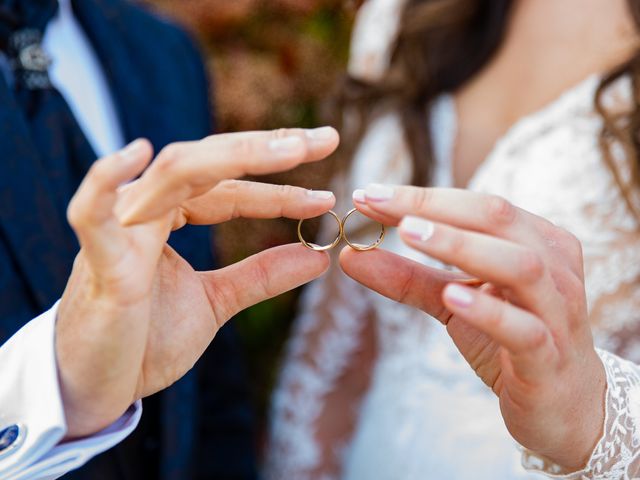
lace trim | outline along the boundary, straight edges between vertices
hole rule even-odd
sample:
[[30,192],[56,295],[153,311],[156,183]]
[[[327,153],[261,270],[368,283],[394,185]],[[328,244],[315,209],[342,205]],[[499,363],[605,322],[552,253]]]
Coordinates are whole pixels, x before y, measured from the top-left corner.
[[636,478],[640,471],[638,460],[640,453],[640,367],[605,351],[597,350],[605,368],[608,386],[606,395],[604,432],[584,470],[570,473],[563,472],[562,468],[528,450],[523,450],[522,463],[526,469],[546,474],[550,477],[571,480],[612,480]]
[[[320,280],[306,290],[301,302],[305,310],[297,319],[296,329],[289,344],[284,367],[272,401],[270,442],[265,469],[265,478],[275,480],[289,478],[318,480],[319,476],[311,473],[321,465],[321,446],[316,442],[315,427],[322,412],[326,396],[335,388],[335,384],[340,375],[346,368],[359,344],[359,339],[365,323],[361,321],[368,309],[367,297],[358,285],[346,277],[341,275],[332,277],[332,283],[328,284],[326,279]],[[317,333],[317,347],[313,352],[313,358],[308,359],[309,341],[323,314],[328,315],[332,326]],[[338,459],[342,456],[345,445],[336,445],[334,454]],[[327,307],[327,298],[333,298],[337,304],[327,312],[322,311]],[[326,473],[321,476],[322,480],[333,480],[332,476]],[[335,295],[327,295],[326,288],[336,289]],[[349,291],[349,301],[339,298]]]

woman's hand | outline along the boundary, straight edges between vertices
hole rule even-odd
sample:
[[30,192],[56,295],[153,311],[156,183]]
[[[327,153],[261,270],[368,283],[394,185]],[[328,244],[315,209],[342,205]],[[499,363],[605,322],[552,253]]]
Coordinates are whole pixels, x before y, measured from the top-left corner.
[[[308,282],[323,273],[329,265],[327,257],[294,244],[268,250],[229,267],[209,272],[197,272],[166,243],[171,231],[188,224],[217,224],[237,217],[272,218],[283,216],[298,219],[323,215],[336,201],[331,192],[313,192],[300,188],[253,183],[233,180],[247,174],[255,175],[288,170],[304,162],[320,160],[334,151],[340,139],[332,128],[313,130],[289,130],[212,136],[201,141],[170,145],[160,152],[151,166],[152,150],[147,141],[139,140],[120,152],[95,163],[69,206],[68,216],[82,246],[58,311],[56,343],[62,391],[70,437],[89,435],[114,422],[135,401],[170,386],[191,368],[226,321],[240,310]],[[140,179],[121,187],[143,173]]]
[[[570,471],[582,469],[601,435],[604,421],[605,373],[594,347],[587,315],[581,246],[575,237],[545,220],[515,207],[501,198],[460,190],[373,185],[354,193],[355,206],[365,215],[389,225],[399,225],[401,237],[410,246],[445,263],[457,267],[468,275],[434,270],[384,251],[358,253],[348,248],[342,252],[341,263],[346,273],[358,281],[386,296],[421,309],[442,322],[459,350],[477,374],[498,395],[504,420],[512,436],[524,446],[546,457]],[[476,276],[485,284],[473,289],[459,280]]]

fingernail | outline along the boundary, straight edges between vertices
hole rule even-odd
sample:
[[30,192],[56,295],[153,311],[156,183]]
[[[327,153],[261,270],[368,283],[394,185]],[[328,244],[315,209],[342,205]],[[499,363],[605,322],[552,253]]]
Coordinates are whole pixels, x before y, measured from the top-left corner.
[[423,242],[427,242],[433,235],[434,231],[434,224],[431,222],[422,218],[411,216],[407,216],[402,221],[400,225],[401,230],[402,230],[413,239]]
[[284,138],[271,140],[269,143],[269,147],[273,152],[278,153],[291,153],[297,151],[303,147],[303,141],[299,137],[293,136]]
[[306,130],[305,133],[308,138],[312,140],[319,140],[324,141],[332,139],[335,137],[335,130],[330,127],[315,128],[317,129]]
[[129,161],[133,161],[137,160],[143,149],[144,143],[142,139],[137,139],[132,142],[123,148],[120,152],[120,156],[125,160]]
[[366,187],[365,192],[365,196],[367,200],[374,201],[386,201],[392,199],[394,195],[395,191],[393,187],[385,185],[379,184],[371,184]]
[[448,286],[445,291],[445,298],[455,305],[462,308],[467,308],[471,306],[473,302],[473,297],[467,290],[460,286],[454,284]]
[[356,189],[353,193],[352,197],[355,202],[364,203],[366,202],[366,195],[365,190],[361,189]]
[[327,200],[333,198],[334,196],[333,192],[329,191],[323,191],[307,190],[307,195],[315,199],[323,200]]

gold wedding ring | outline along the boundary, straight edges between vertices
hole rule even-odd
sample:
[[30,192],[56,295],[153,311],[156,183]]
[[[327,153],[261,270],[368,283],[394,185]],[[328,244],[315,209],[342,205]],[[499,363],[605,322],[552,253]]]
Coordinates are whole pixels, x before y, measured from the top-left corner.
[[476,278],[467,278],[469,279],[456,280],[454,283],[462,284],[471,288],[477,288],[482,286],[488,283],[483,280]]
[[321,246],[308,242],[305,240],[302,234],[302,225],[306,219],[301,219],[298,224],[298,237],[302,244],[309,249],[316,251],[327,251],[332,249],[339,244],[343,236],[343,223],[336,213],[332,211],[326,212],[333,216],[337,223],[339,232],[337,236],[333,242],[329,245]]
[[350,216],[358,210],[354,208],[348,212],[345,216],[342,221],[342,232],[343,238],[348,245],[353,249],[359,251],[369,251],[378,248],[382,243],[385,237],[386,233],[386,229],[384,225],[380,223],[381,229],[380,234],[378,239],[374,243],[369,245],[365,245],[353,243],[349,240],[346,234],[346,228],[345,230],[346,223]]
[[381,229],[379,237],[373,244],[365,245],[354,243],[349,240],[345,232],[345,225],[350,216],[358,210],[354,208],[346,214],[342,221],[335,212],[331,211],[326,213],[331,214],[338,224],[339,231],[337,236],[331,244],[323,246],[320,246],[306,241],[302,234],[302,226],[305,220],[306,219],[301,219],[298,224],[298,238],[305,247],[315,251],[327,251],[332,249],[338,245],[342,239],[353,249],[359,251],[368,251],[378,248],[382,243],[386,234],[386,229],[384,225],[380,223]]

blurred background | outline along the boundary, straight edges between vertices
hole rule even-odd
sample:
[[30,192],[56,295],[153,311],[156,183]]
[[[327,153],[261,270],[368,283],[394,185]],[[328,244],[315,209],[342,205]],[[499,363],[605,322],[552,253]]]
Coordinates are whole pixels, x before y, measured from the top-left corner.
[[[323,108],[337,80],[343,75],[347,60],[350,32],[358,1],[332,0],[143,0],[147,5],[185,27],[200,44],[215,88],[213,102],[219,132],[287,127],[315,127],[328,120]],[[264,431],[270,392],[277,375],[280,356],[291,325],[299,292],[293,292],[244,311],[235,321],[242,338],[250,373],[253,400],[260,424]],[[290,220],[249,221],[236,220],[218,228],[217,240],[223,263],[232,263],[266,248],[297,241],[297,222]],[[293,184],[314,189],[327,189],[334,162],[329,161],[302,167],[286,174],[263,177],[259,181]]]

